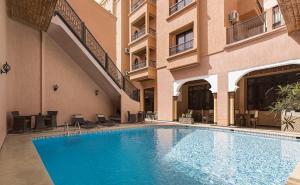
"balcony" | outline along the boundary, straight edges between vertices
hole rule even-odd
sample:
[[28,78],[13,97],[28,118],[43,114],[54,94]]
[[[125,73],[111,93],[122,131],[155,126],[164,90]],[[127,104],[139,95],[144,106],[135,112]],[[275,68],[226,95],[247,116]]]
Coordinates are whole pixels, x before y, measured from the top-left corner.
[[227,29],[227,44],[229,44],[237,42],[259,34],[263,33],[267,31],[266,22],[266,17],[265,13],[258,16],[252,18],[246,21],[238,23],[228,28]]
[[145,29],[146,28],[143,28],[139,30],[134,32],[131,37],[131,41],[134,41],[140,38],[146,34]]
[[[131,10],[130,8],[131,12],[132,12],[136,11],[138,8],[142,6],[145,1],[146,3],[146,0],[138,0],[134,2],[133,2],[131,6]],[[151,4],[156,4],[156,0],[148,0],[148,2],[153,3]]]
[[191,0],[182,0],[178,2],[177,3],[171,6],[170,5],[169,11],[169,15],[171,15],[179,11],[185,7],[193,1]]
[[186,42],[175,46],[170,47],[169,51],[169,55],[171,56],[176,54],[181,53],[185,51],[189,50],[193,48],[193,40],[194,42],[193,38],[192,40]]

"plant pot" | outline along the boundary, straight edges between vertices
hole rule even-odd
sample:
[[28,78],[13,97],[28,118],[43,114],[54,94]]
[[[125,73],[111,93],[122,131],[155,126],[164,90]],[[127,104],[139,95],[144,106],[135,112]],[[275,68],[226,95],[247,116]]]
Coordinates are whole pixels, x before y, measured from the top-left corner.
[[194,118],[188,118],[180,117],[179,120],[180,123],[185,124],[194,124]]

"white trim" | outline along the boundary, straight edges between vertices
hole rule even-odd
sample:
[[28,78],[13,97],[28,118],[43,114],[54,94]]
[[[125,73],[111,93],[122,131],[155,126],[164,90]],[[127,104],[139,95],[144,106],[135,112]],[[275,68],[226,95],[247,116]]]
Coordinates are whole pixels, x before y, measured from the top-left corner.
[[187,82],[198,80],[206,80],[211,86],[210,90],[211,90],[212,93],[217,93],[218,82],[217,75],[209,75],[207,76],[203,76],[188,78],[174,81],[173,84],[173,96],[179,96],[180,94],[180,90],[182,86],[183,85]]
[[272,8],[277,5],[278,5],[278,4],[277,0],[264,0],[263,4],[264,8],[265,11]]
[[245,75],[251,72],[258,70],[266,69],[283,66],[296,64],[299,65],[300,65],[300,59],[295,59],[297,60],[290,60],[283,62],[276,63],[274,64],[259,66],[246,69],[235,71],[233,71],[228,73],[228,92],[235,92],[238,88],[237,84],[240,79]]

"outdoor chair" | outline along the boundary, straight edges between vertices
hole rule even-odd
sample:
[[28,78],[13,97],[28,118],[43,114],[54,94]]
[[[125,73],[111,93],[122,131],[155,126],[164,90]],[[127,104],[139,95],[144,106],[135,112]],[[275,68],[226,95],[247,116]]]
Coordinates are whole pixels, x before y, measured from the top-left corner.
[[252,125],[255,129],[258,123],[258,112],[259,114],[258,110],[254,110],[256,111],[251,111],[249,112],[250,116],[250,120],[249,121],[251,127]]
[[18,111],[14,111],[12,112],[13,120],[13,129],[14,131],[18,131],[22,130],[25,131],[27,129],[31,129],[31,116],[21,116]]
[[57,117],[58,111],[48,111],[46,116],[45,117],[45,123],[47,126],[52,128],[57,127]]
[[137,121],[140,122],[144,122],[145,120],[145,113],[143,111],[139,111],[141,112],[138,112],[137,117]]
[[80,114],[76,114],[78,115],[73,115],[72,118],[71,122],[73,126],[78,126],[75,124],[79,124],[80,126],[80,127],[84,128],[89,129],[97,127],[96,123],[83,119],[85,118]]
[[137,115],[135,114],[131,114],[129,110],[128,112],[128,123],[136,123],[137,119]]
[[96,114],[96,121],[97,119],[96,123],[99,125],[106,126],[115,126],[117,122],[114,121],[110,119],[109,120],[105,118],[105,116],[101,114]]

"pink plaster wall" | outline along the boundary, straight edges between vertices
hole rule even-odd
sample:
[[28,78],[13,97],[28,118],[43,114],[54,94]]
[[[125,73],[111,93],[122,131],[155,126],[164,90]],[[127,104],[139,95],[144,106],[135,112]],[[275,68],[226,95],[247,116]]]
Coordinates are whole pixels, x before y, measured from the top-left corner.
[[[82,114],[86,118],[93,121],[96,119],[95,114],[103,114],[107,116],[112,116],[114,108],[110,99],[106,92],[94,82],[94,80],[89,77],[66,53],[45,33],[44,40],[44,47],[43,51],[44,57],[44,66],[45,84],[43,89],[43,93],[45,100],[44,111],[51,110],[55,110],[59,111],[58,122],[62,123],[69,120],[71,114]],[[55,93],[52,88],[54,84],[58,84],[60,88]],[[95,96],[95,90],[99,90],[99,95]]]
[[[12,66],[12,70],[10,74],[7,78],[7,90],[8,94],[7,98],[8,104],[7,111],[9,115],[9,123],[11,119],[10,111],[19,110],[23,114],[36,114],[40,112],[46,113],[49,110],[55,110],[59,111],[58,118],[58,123],[61,124],[70,120],[71,115],[76,114],[82,114],[86,119],[95,120],[95,113],[111,116],[115,108],[109,97],[102,88],[97,85],[94,80],[90,78],[88,74],[81,69],[78,64],[68,56],[47,33],[43,33],[43,38],[41,41],[40,33],[22,24],[9,20],[8,29],[8,59]],[[52,86],[56,84],[60,85],[58,91],[54,92]],[[95,90],[99,90],[99,95],[95,96]]]
[[[7,76],[1,75],[0,76],[0,100],[1,104],[0,109],[0,149],[2,145],[6,136],[6,88],[6,82]],[[1,68],[2,66],[5,62],[7,60],[6,53],[6,39],[7,37],[6,33],[7,19],[5,7],[6,8],[5,2],[7,1],[0,1],[0,49],[0,64]]]

